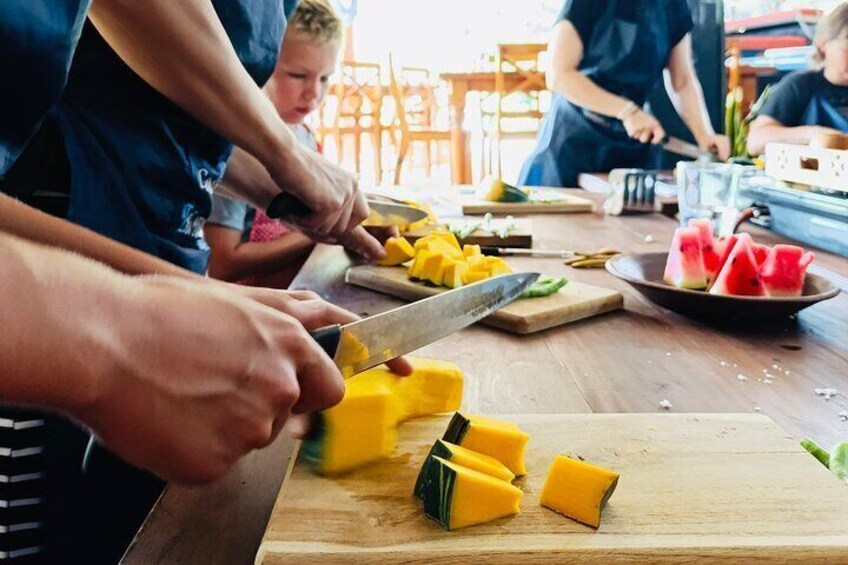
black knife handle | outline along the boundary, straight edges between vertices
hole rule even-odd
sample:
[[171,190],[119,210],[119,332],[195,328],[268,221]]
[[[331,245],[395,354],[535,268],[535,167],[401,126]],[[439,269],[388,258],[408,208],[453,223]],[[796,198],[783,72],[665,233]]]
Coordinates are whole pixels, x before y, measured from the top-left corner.
[[282,192],[276,195],[269,204],[266,210],[266,214],[269,218],[276,219],[291,217],[304,217],[312,214],[312,210],[294,195]]
[[481,254],[488,256],[501,256],[500,248],[493,246],[481,246]]
[[340,340],[341,332],[341,325],[337,324],[320,328],[310,333],[311,336],[332,360],[334,358],[337,351]]

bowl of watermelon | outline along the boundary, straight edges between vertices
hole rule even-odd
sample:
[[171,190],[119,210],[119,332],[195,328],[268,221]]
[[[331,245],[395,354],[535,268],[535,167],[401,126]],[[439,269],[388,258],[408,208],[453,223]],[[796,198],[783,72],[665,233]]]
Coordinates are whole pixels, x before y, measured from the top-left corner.
[[607,271],[630,284],[654,303],[688,316],[719,321],[754,321],[788,317],[804,308],[837,295],[840,290],[829,280],[806,271],[814,256],[800,247],[792,245],[776,245],[772,247],[755,243],[749,234],[744,233],[714,240],[708,221],[695,220],[688,226],[676,230],[669,253],[654,253],[621,255],[607,262]]

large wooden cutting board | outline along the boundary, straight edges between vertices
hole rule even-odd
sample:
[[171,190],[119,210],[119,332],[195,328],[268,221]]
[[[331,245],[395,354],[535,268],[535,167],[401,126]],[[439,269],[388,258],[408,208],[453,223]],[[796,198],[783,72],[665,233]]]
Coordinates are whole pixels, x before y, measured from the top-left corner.
[[[623,304],[623,296],[617,291],[592,285],[571,281],[556,294],[549,297],[517,300],[483,320],[482,323],[518,334],[527,334],[539,331],[621,308]],[[364,265],[349,268],[345,282],[408,300],[419,300],[448,290],[408,279],[405,267],[384,267],[373,265]]]
[[[531,248],[533,243],[532,234],[532,225],[530,219],[523,218],[515,220],[515,228],[509,231],[504,239],[495,234],[478,230],[470,235],[459,243],[464,244],[499,247],[522,248]],[[449,224],[437,223],[418,228],[411,231],[402,232],[401,235],[413,242],[436,231],[446,231]],[[481,221],[478,217],[475,221]]]
[[461,206],[462,213],[468,215],[478,215],[487,213],[498,214],[536,214],[593,212],[593,202],[588,199],[568,193],[567,189],[543,188],[534,188],[532,193],[559,199],[551,202],[536,202],[502,203],[486,201],[472,195],[458,195],[454,201]]
[[[396,564],[403,563],[588,564],[771,563],[846,563],[848,557],[848,489],[767,417],[753,414],[572,414],[509,416],[531,435],[527,456],[528,475],[515,483],[525,491],[520,515],[447,533],[423,515],[420,501],[410,494],[419,468],[434,439],[442,435],[448,417],[422,419],[402,425],[395,456],[339,478],[319,478],[299,464],[295,465],[280,492],[256,559],[256,564]],[[597,531],[540,507],[537,501],[550,464],[555,454],[577,456],[619,472],[622,476]]]

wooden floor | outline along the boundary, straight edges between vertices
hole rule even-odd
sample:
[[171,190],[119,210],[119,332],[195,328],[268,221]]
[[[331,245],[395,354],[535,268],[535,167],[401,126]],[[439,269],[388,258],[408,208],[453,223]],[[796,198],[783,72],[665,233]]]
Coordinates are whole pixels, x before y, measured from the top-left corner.
[[[563,265],[559,259],[509,259],[515,267],[618,289],[625,295],[625,310],[527,336],[518,336],[481,326],[470,327],[419,352],[459,363],[466,376],[465,408],[471,412],[500,413],[660,412],[660,402],[667,399],[673,413],[761,412],[796,438],[809,435],[826,445],[848,438],[848,424],[838,416],[848,405],[842,393],[828,401],[814,392],[817,387],[848,391],[848,293],[810,308],[792,320],[751,329],[713,327],[687,319],[649,303],[627,285],[601,270],[577,271]],[[247,457],[221,482],[202,488],[169,487],[125,557],[126,564],[178,563],[252,563],[291,453],[291,442],[283,436],[270,448]],[[533,216],[535,248],[576,249],[612,246],[627,252],[661,251],[668,248],[675,223],[665,216],[609,217],[593,214]],[[343,284],[343,274],[350,262],[340,250],[319,245],[294,283],[366,316],[401,304],[398,300]],[[817,270],[848,291],[848,260],[817,251]],[[758,240],[772,244],[782,239],[757,228],[750,229]]]

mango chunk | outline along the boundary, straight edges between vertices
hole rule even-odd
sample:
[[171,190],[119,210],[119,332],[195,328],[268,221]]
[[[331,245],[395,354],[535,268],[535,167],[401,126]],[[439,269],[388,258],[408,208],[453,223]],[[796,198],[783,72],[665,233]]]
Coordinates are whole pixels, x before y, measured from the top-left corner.
[[442,439],[447,442],[462,446],[477,452],[493,457],[501,462],[517,477],[526,474],[524,455],[529,436],[521,430],[516,424],[479,416],[471,415],[465,416],[458,412],[452,418]]
[[471,271],[470,268],[467,272],[462,275],[462,281],[464,285],[472,284],[489,278],[489,275],[487,271]]
[[457,288],[463,285],[463,276],[468,271],[469,267],[468,263],[463,261],[455,261],[452,265],[448,266],[444,274],[443,285],[452,288]]
[[421,250],[416,253],[414,260],[408,271],[408,277],[416,279],[420,279],[424,278],[421,276],[423,265],[432,253],[428,250]]
[[616,488],[619,478],[618,473],[558,454],[554,460],[542,490],[540,498],[541,505],[573,519],[596,528],[600,526],[602,511]]
[[509,483],[476,470],[434,456],[427,459],[432,461],[428,466],[423,482],[423,490],[424,510],[426,515],[436,521],[446,530],[452,530],[468,526],[487,522],[518,513],[523,492]]
[[394,266],[399,265],[414,258],[415,254],[413,247],[404,237],[392,237],[387,240],[384,246],[387,256],[379,261],[379,265],[386,266]]
[[463,247],[463,253],[466,258],[469,258],[475,256],[483,256],[481,246],[477,245],[465,244]]

